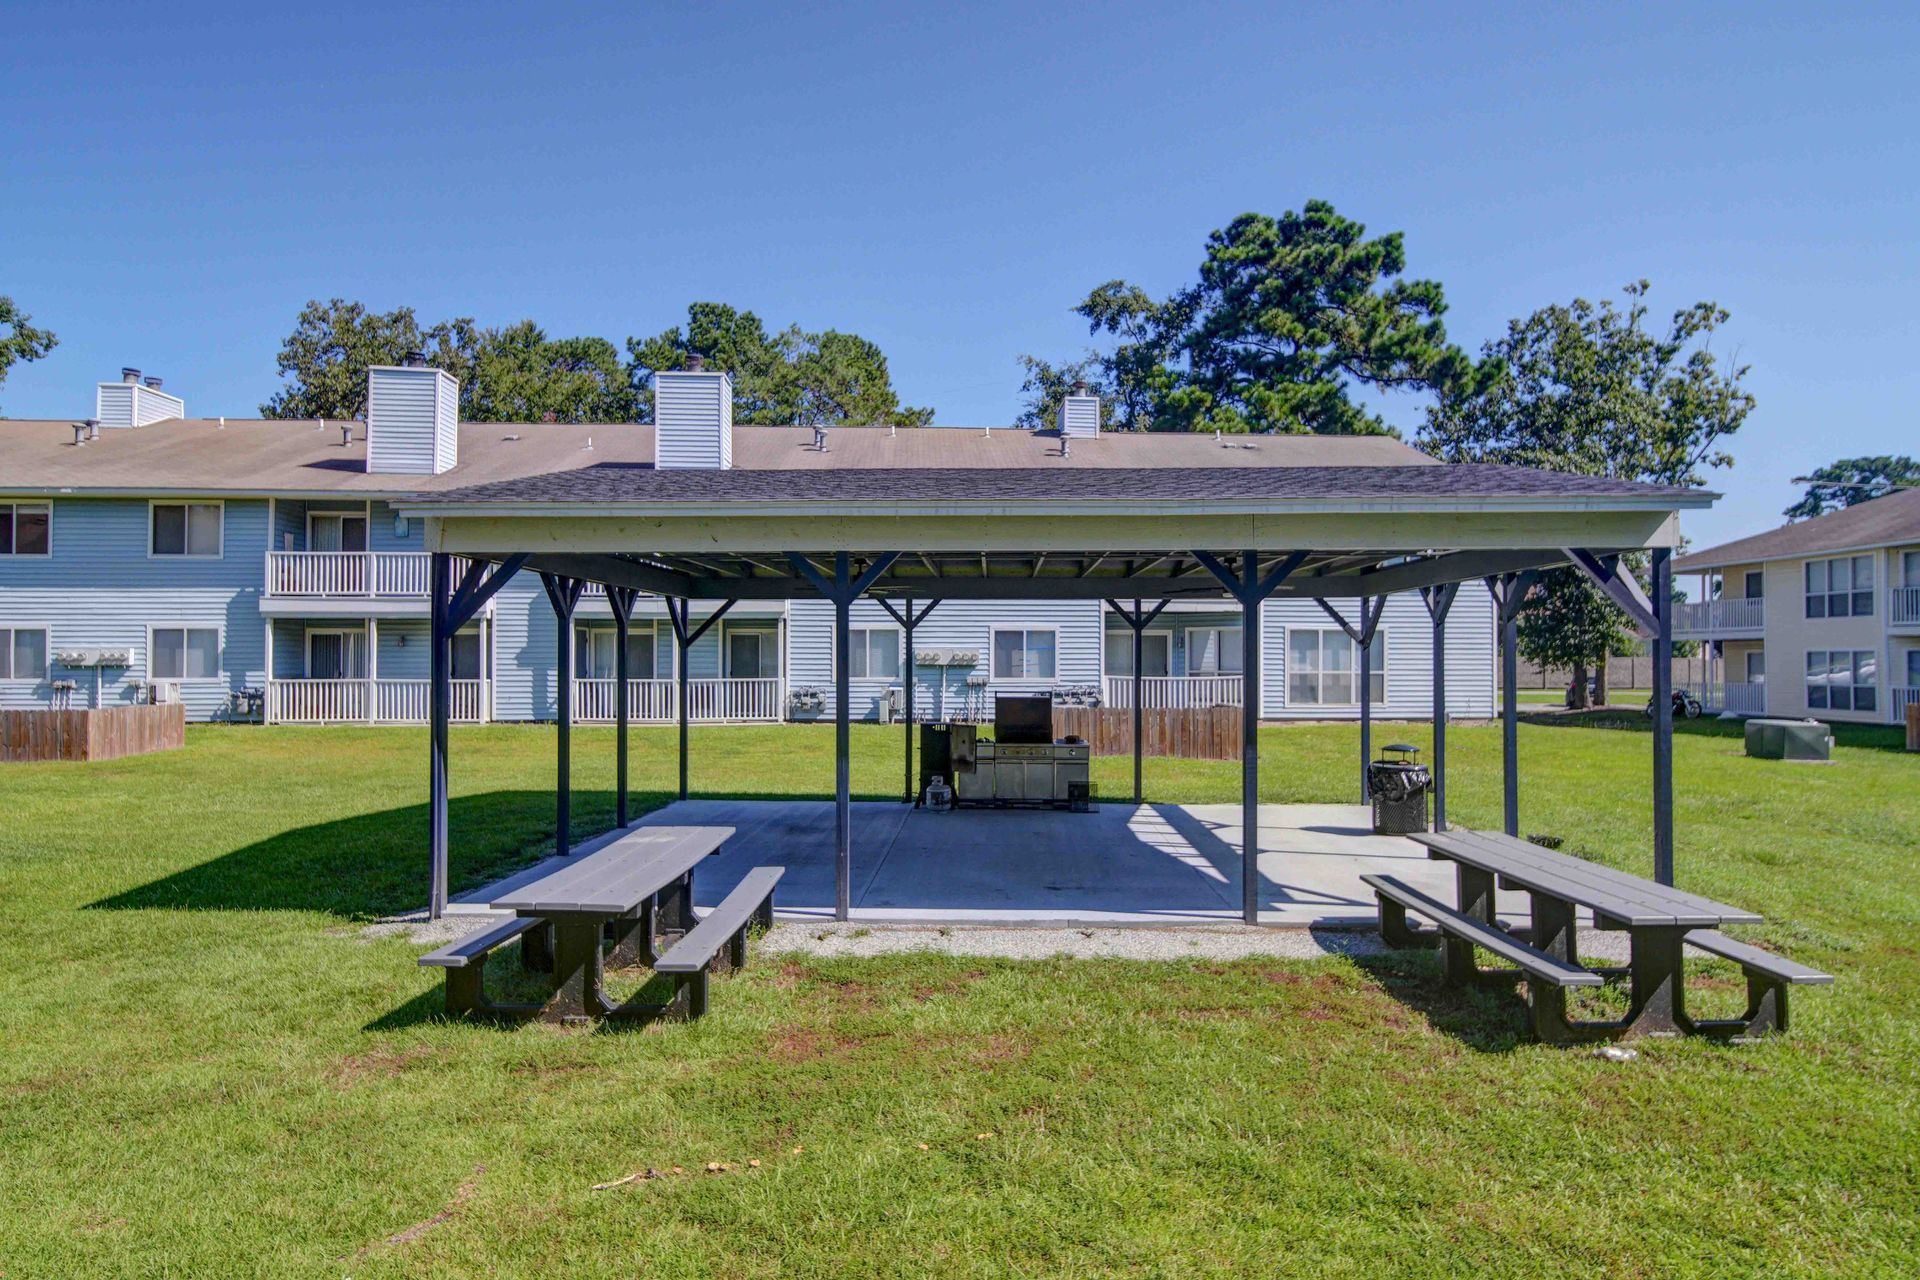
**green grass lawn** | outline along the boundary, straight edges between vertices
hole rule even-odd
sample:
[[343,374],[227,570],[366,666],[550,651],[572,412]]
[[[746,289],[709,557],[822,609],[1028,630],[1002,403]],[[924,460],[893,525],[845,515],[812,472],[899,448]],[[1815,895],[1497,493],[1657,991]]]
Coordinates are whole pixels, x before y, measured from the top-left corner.
[[[1629,1064],[1529,1043],[1512,994],[1445,994],[1429,958],[1155,965],[1116,961],[774,960],[718,984],[707,1020],[627,1032],[500,1030],[439,1020],[437,983],[404,940],[363,941],[361,921],[420,903],[426,881],[423,731],[193,728],[186,751],[97,765],[0,768],[0,1274],[26,1276],[1189,1276],[1911,1276],[1920,1273],[1919,758],[1898,752],[1893,732],[1844,730],[1831,766],[1747,761],[1731,729],[1687,724],[1676,743],[1680,883],[1765,913],[1758,937],[1839,975],[1837,987],[1799,993],[1792,1037],[1752,1047],[1649,1042]],[[1637,712],[1522,728],[1525,831],[1562,834],[1570,850],[1636,870],[1648,869],[1648,734]],[[473,883],[551,843],[552,731],[499,725],[453,732],[455,884]],[[786,727],[694,730],[693,787],[708,794],[821,795],[831,787],[831,732]],[[1349,800],[1356,779],[1352,728],[1310,725],[1265,731],[1263,795],[1270,800]],[[1450,795],[1457,824],[1498,826],[1498,732],[1456,727]],[[1237,799],[1237,764],[1151,761],[1147,786],[1160,801]],[[577,734],[578,835],[610,821],[611,734]],[[898,794],[898,730],[856,729],[855,789],[875,798]],[[670,731],[636,733],[636,781],[645,805],[662,803],[673,772]],[[1699,1004],[1736,1006],[1735,974],[1720,968],[1700,981]],[[1105,794],[1122,793],[1128,762],[1105,760],[1096,775]],[[1393,726],[1390,736],[1426,743],[1424,727]],[[650,1167],[664,1176],[592,1189]]]

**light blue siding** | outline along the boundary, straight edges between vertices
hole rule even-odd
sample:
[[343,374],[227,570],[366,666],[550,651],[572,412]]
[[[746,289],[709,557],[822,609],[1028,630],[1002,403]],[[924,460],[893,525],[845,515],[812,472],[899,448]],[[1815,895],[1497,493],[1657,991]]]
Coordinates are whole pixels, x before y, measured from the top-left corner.
[[52,662],[53,651],[82,647],[126,647],[133,652],[129,668],[101,672],[100,705],[135,702],[140,686],[150,681],[149,627],[160,626],[211,627],[221,631],[221,674],[213,679],[182,680],[178,686],[190,719],[203,720],[225,717],[230,692],[264,682],[264,627],[259,610],[268,519],[265,499],[230,500],[224,504],[222,557],[199,559],[149,556],[149,505],[145,500],[58,498],[52,502],[52,555],[45,558],[0,557],[0,625],[45,625],[49,631],[49,680],[0,682],[0,707],[25,708],[49,706],[52,679],[76,680],[75,706],[92,702],[94,674],[90,670],[69,671]]

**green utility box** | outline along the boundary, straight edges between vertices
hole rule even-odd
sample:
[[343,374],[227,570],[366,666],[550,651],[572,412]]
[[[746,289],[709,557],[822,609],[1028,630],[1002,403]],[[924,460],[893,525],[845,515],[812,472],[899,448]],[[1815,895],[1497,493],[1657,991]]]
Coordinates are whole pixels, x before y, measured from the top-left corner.
[[1830,760],[1833,738],[1830,727],[1813,720],[1749,719],[1745,725],[1745,746],[1747,755],[1755,758],[1785,760]]

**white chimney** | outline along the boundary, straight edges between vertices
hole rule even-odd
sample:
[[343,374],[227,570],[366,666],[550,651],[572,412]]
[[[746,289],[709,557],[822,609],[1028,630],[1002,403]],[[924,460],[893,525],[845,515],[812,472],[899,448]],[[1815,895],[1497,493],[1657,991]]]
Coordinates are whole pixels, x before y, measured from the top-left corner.
[[1089,393],[1085,382],[1076,382],[1069,394],[1062,399],[1058,415],[1058,429],[1063,438],[1094,438],[1101,434],[1101,404],[1099,396]]
[[421,353],[410,353],[403,366],[370,366],[366,418],[367,472],[410,474],[441,474],[457,464],[458,383],[448,372],[428,366]]
[[727,469],[731,467],[732,424],[732,383],[728,372],[706,370],[703,356],[693,355],[686,371],[659,371],[654,377],[655,468],[692,468]]
[[97,383],[95,417],[103,428],[134,428],[165,420],[184,418],[184,402],[179,398],[161,390],[162,380],[156,376],[143,379],[139,369],[123,367],[121,380]]

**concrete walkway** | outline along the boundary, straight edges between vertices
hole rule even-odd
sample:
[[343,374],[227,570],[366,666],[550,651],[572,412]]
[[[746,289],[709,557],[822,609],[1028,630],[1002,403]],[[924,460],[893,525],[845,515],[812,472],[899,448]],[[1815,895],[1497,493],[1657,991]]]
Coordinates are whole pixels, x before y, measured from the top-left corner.
[[[852,921],[862,924],[1187,926],[1240,920],[1240,809],[1234,805],[1141,805],[1104,803],[1093,814],[1030,810],[966,810],[940,815],[890,802],[860,802],[852,810]],[[1346,805],[1266,805],[1260,811],[1261,924],[1301,927],[1371,927],[1376,920],[1373,895],[1358,878],[1366,872],[1389,872],[1447,901],[1454,897],[1452,864],[1433,862],[1410,840],[1372,835],[1366,808]],[[712,907],[754,865],[786,866],[776,899],[779,918],[831,921],[834,891],[834,808],[830,801],[699,800],[674,803],[641,819],[637,825],[731,825],[738,830],[724,852],[701,866],[695,876],[697,906]],[[550,860],[497,884],[460,897],[449,912],[475,912],[513,883],[544,873]],[[1525,896],[1502,893],[1499,902],[1502,917],[1525,922]]]

